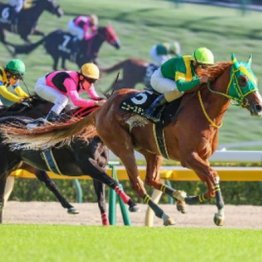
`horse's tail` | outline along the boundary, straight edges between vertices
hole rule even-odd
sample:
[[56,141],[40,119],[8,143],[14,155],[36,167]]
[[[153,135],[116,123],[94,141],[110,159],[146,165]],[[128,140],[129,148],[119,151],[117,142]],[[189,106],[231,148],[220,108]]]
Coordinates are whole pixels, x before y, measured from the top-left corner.
[[124,68],[126,63],[130,62],[129,61],[128,59],[125,60],[120,62],[116,64],[111,67],[107,68],[100,68],[100,71],[103,73],[111,73],[115,71],[120,70]]
[[25,149],[36,150],[45,149],[54,146],[58,143],[65,144],[70,144],[73,138],[79,138],[86,141],[89,138],[93,137],[97,135],[94,119],[95,119],[95,114],[99,109],[82,119],[77,121],[74,119],[66,123],[59,123],[50,125],[46,125],[42,127],[36,128],[36,130],[27,130],[23,125],[18,126],[10,125],[1,125],[0,130],[3,135],[4,139],[4,143],[10,144],[10,148],[21,149]]
[[12,44],[12,45],[14,49],[14,55],[21,54],[28,54],[30,53],[34,50],[45,41],[48,36],[49,35],[45,36],[41,39],[35,43],[34,43],[27,45],[16,45]]
[[59,28],[58,30],[56,30],[43,37],[43,38],[36,42],[28,45],[16,45],[12,44],[12,46],[14,49],[13,51],[14,55],[21,54],[28,54],[32,52],[34,50],[40,45],[48,40],[53,38],[56,35],[60,34],[62,32]]

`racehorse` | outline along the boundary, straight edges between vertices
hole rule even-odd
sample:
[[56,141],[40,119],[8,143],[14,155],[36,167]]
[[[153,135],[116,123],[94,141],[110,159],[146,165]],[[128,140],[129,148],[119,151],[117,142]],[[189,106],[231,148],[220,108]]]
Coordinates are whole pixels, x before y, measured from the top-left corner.
[[65,61],[69,60],[75,63],[80,67],[85,63],[90,62],[96,62],[98,55],[100,49],[104,41],[105,41],[117,49],[121,48],[120,47],[120,43],[117,35],[115,31],[112,26],[107,26],[105,27],[99,27],[96,34],[91,38],[87,40],[79,40],[74,36],[67,32],[61,30],[57,30],[50,33],[46,36],[34,44],[18,46],[19,45],[13,45],[15,54],[27,54],[31,52],[36,48],[43,43],[47,53],[50,54],[54,62],[53,65],[53,69],[57,71],[59,59],[61,58],[61,67],[66,70]]
[[135,88],[137,84],[142,84],[147,86],[148,88],[150,85],[150,80],[149,80],[153,72],[157,67],[157,66],[146,61],[142,59],[134,58],[130,58],[122,61],[108,68],[100,68],[101,72],[107,74],[109,74],[116,71],[122,72],[122,78],[119,79],[112,84],[108,90],[108,91],[113,90],[119,90],[119,89],[128,87],[129,88]]
[[[9,147],[1,142],[2,138],[0,136],[0,151],[2,156],[0,160],[0,204],[1,209],[0,212],[0,217],[2,220],[3,198],[4,189],[7,175],[13,170],[18,168],[22,161],[35,168],[43,170],[70,176],[77,176],[88,175],[93,178],[94,185],[97,197],[103,225],[107,225],[109,224],[106,212],[105,196],[103,183],[107,184],[119,194],[123,201],[129,205],[131,211],[136,211],[136,205],[118,186],[117,181],[110,177],[105,172],[105,167],[107,163],[107,149],[100,140],[100,139],[96,137],[89,139],[89,143],[81,141],[73,141],[69,146],[61,146],[58,148],[52,148],[50,152],[36,151],[11,151]],[[0,122],[3,123],[8,122],[27,121],[29,116],[40,117],[46,114],[49,110],[52,104],[44,100],[40,100],[36,97],[32,97],[31,100],[32,107],[24,111],[20,109],[23,105],[19,104],[15,104],[10,108],[5,109],[5,117],[0,117]],[[74,114],[80,116],[88,111],[76,111]],[[18,121],[15,116],[15,114],[24,115]],[[53,165],[60,167],[54,169]],[[10,116],[6,116],[8,111]]]
[[11,7],[6,4],[0,3],[0,41],[5,45],[11,44],[6,41],[5,37],[4,30],[6,30],[19,35],[25,42],[30,43],[28,36],[31,34],[40,35],[45,35],[37,29],[37,22],[39,18],[43,11],[47,11],[52,14],[57,15],[55,16],[60,17],[63,15],[63,11],[59,5],[53,0],[34,0],[31,8],[21,10],[17,18],[17,23],[13,26],[10,21],[10,17]]
[[[157,124],[152,123],[136,114],[142,111],[140,105],[150,99],[148,93],[130,89],[123,89],[114,93],[102,107],[73,125],[66,125],[63,129],[54,127],[46,127],[37,137],[28,136],[25,130],[6,126],[1,128],[10,143],[24,143],[28,145],[34,145],[34,139],[45,139],[42,141],[48,141],[55,138],[54,142],[70,139],[75,136],[85,128],[96,127],[96,132],[113,153],[117,155],[125,166],[133,188],[137,193],[153,210],[156,216],[163,219],[164,225],[174,224],[172,219],[156,204],[152,200],[145,190],[143,182],[140,178],[135,159],[134,150],[138,151],[144,155],[147,163],[146,178],[146,183],[178,200],[183,204],[189,204],[202,203],[214,197],[218,211],[214,216],[214,223],[220,226],[224,224],[225,217],[224,212],[224,203],[219,183],[219,177],[217,173],[211,166],[208,160],[217,148],[219,129],[222,125],[223,116],[229,107],[231,100],[250,111],[251,115],[262,116],[262,99],[257,87],[257,80],[251,68],[251,56],[247,63],[237,61],[236,57],[232,54],[232,61],[217,63],[211,67],[199,69],[196,73],[200,76],[207,75],[210,80],[207,84],[203,84],[190,92],[185,93],[181,100],[177,111],[172,110],[176,101],[169,104],[163,112],[162,121]],[[186,196],[184,192],[172,188],[161,183],[159,173],[162,157],[179,160],[183,166],[192,169],[207,186],[207,192],[196,196]],[[122,105],[132,103],[128,110],[134,109],[136,113],[124,110]],[[18,135],[24,135],[22,140],[17,139]]]

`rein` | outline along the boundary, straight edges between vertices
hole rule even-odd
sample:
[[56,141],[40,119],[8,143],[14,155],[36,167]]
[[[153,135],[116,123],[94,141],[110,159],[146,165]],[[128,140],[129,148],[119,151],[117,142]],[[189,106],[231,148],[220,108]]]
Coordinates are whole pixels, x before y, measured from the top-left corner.
[[198,97],[201,107],[203,113],[206,118],[211,125],[212,126],[219,129],[220,128],[222,127],[223,123],[222,123],[219,125],[216,124],[209,116],[204,106],[204,105],[201,95],[200,91],[197,92],[198,96]]

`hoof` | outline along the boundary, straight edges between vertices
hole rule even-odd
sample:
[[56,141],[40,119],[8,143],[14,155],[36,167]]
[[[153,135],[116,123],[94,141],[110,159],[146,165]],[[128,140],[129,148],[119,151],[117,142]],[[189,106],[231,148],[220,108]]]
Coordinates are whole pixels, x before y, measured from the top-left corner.
[[163,225],[166,226],[175,225],[175,221],[169,217],[168,216],[165,220],[164,218],[164,222]]
[[221,214],[216,213],[214,217],[214,223],[218,226],[223,226],[224,224],[224,216],[220,215]]
[[79,214],[79,211],[73,207],[69,207],[71,208],[68,208],[67,212],[70,214]]
[[185,201],[177,201],[176,206],[177,210],[183,214],[185,214],[187,212],[186,209],[186,205]]
[[139,209],[137,205],[132,205],[134,206],[130,206],[129,209],[130,212],[137,212]]

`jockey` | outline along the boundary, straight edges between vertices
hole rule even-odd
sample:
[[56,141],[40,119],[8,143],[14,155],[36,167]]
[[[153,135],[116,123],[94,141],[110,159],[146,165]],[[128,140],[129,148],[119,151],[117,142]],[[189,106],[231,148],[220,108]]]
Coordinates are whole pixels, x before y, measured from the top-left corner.
[[[98,96],[95,90],[94,84],[99,78],[99,69],[95,64],[91,63],[87,63],[82,66],[80,72],[74,71],[55,71],[48,74],[38,79],[35,88],[35,93],[42,98],[54,104],[48,114],[46,118],[40,118],[33,121],[26,125],[29,128],[33,128],[43,124],[47,122],[47,121],[52,122],[58,120],[60,114],[67,105],[72,103],[74,106],[79,107],[87,108],[89,107],[100,106],[104,104],[105,100]],[[92,100],[88,100],[81,98],[79,94],[85,91]]]
[[28,97],[28,94],[23,91],[19,84],[19,80],[22,79],[25,72],[25,65],[21,60],[17,59],[12,59],[6,64],[5,68],[0,68],[0,105],[9,106],[13,104],[13,103],[22,102],[24,99]]
[[9,4],[12,8],[10,15],[11,24],[15,24],[17,20],[18,15],[23,8],[25,0],[9,0]]
[[154,90],[160,94],[150,106],[144,113],[146,117],[155,121],[159,121],[159,119],[154,118],[153,114],[156,108],[168,102],[170,102],[182,96],[186,91],[191,90],[200,84],[209,82],[207,76],[198,77],[196,73],[197,68],[210,66],[214,64],[214,56],[212,52],[205,47],[200,47],[194,51],[192,56],[186,55],[179,57],[175,57],[170,59],[161,65],[161,67],[154,72],[151,78],[151,85]]
[[89,16],[78,16],[73,19],[69,21],[68,25],[68,29],[70,33],[78,37],[79,40],[85,39],[86,40],[90,39],[95,33],[96,35],[98,24],[98,17],[95,15],[93,14]]
[[157,44],[152,47],[149,54],[152,60],[155,65],[160,66],[162,63],[171,58],[171,56],[179,56],[181,52],[180,44],[176,41],[169,43]]

